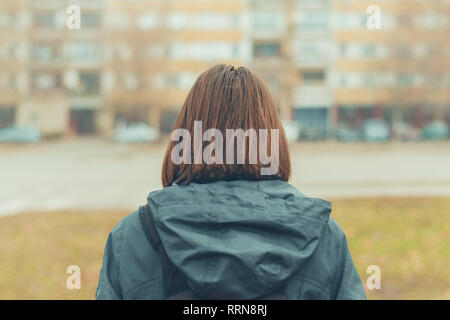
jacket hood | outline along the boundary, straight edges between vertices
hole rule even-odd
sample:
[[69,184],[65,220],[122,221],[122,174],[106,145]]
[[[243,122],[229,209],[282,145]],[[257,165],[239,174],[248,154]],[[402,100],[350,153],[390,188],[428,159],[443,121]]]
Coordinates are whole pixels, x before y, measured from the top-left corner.
[[257,181],[238,180],[234,181],[220,181],[204,184],[174,185],[149,194],[148,202],[153,215],[154,223],[170,260],[183,274],[192,290],[202,296],[217,298],[242,299],[255,299],[272,293],[286,282],[290,276],[297,272],[314,252],[327,223],[331,210],[331,204],[324,200],[306,197],[294,187],[283,181],[276,179]]

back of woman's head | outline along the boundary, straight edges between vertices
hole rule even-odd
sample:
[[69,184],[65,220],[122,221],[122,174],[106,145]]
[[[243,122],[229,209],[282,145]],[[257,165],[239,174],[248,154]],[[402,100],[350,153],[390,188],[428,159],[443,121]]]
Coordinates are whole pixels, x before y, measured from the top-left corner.
[[217,65],[200,74],[189,93],[180,112],[164,157],[162,173],[162,181],[164,188],[175,182],[197,182],[202,183],[220,180],[247,179],[257,180],[276,177],[288,181],[291,169],[288,146],[285,135],[270,93],[265,84],[248,69],[244,67],[235,68],[230,65]]

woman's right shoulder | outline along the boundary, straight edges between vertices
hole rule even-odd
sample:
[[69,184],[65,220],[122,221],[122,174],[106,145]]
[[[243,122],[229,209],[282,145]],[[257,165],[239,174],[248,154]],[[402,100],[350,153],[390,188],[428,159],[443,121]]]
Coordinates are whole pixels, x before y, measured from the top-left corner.
[[112,236],[119,237],[125,232],[129,230],[130,229],[135,229],[140,226],[139,210],[136,210],[123,217],[118,221],[110,232]]

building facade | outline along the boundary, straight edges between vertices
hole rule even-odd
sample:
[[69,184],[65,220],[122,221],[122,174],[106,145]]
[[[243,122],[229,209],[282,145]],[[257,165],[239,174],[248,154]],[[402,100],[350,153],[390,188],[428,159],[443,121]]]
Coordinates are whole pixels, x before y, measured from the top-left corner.
[[[334,90],[334,127],[338,134],[355,132],[371,119],[388,123],[392,138],[407,139],[416,139],[427,124],[437,122],[450,124],[450,3],[444,0],[422,1],[407,0],[403,1],[388,0],[384,1],[355,1],[333,0],[333,25],[336,53],[333,63],[331,79]],[[379,7],[380,28],[373,29],[368,26],[368,18],[375,13],[373,5]]]
[[78,134],[97,134],[97,114],[103,102],[101,93],[100,78],[103,69],[102,20],[104,0],[84,1],[77,1],[82,13],[80,30],[70,30],[66,27],[67,9],[71,2],[63,0],[48,0],[30,1],[0,1],[2,26],[0,28],[2,53],[2,77],[6,80],[2,95],[1,110],[10,109],[8,117],[2,116],[3,126],[14,124],[22,126],[32,125],[38,127],[44,136],[52,136]]
[[108,33],[106,37],[108,52],[105,72],[109,80],[107,108],[111,111],[114,123],[131,123],[145,120],[153,127],[163,132],[169,132],[189,90],[200,73],[214,64],[220,62],[239,64],[245,63],[248,56],[248,45],[244,38],[245,4],[242,0],[222,1],[176,1],[110,0],[108,4],[107,13]]
[[[358,138],[358,133],[367,121],[374,120],[385,122],[393,138],[413,135],[434,121],[450,124],[450,20],[450,3],[444,0],[422,1],[407,0],[361,1],[339,0],[150,0],[76,0],[81,12],[81,29],[67,29],[67,8],[75,2],[66,0],[1,0],[0,5],[0,128],[12,125],[36,125],[45,136],[91,134],[110,135],[116,126],[145,122],[163,132],[169,132],[187,94],[198,75],[210,66],[219,63],[250,66],[269,85],[282,119],[300,125],[302,139],[318,139],[337,137],[345,140]],[[367,26],[368,8],[374,5],[380,8],[381,28],[372,30]]]

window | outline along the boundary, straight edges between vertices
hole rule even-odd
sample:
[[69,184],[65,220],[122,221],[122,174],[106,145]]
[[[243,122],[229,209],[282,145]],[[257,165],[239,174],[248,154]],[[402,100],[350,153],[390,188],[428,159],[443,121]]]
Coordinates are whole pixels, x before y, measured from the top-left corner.
[[17,57],[17,55],[19,51],[18,48],[19,50],[19,44],[15,43],[17,44],[10,44],[9,49],[9,57],[12,58]]
[[361,74],[361,81],[362,87],[373,87],[377,85],[378,79],[379,78],[376,73],[372,72],[366,72]]
[[187,17],[185,14],[181,13],[174,13],[170,14],[167,20],[168,27],[171,29],[178,30],[180,30],[186,27],[187,25]]
[[55,15],[52,13],[34,13],[33,19],[34,25],[35,27],[46,28],[54,28],[55,26]]
[[302,44],[299,46],[298,53],[299,55],[305,57],[312,56],[316,56],[320,54],[322,54],[321,53],[318,46],[314,45],[310,45]]
[[261,57],[276,57],[280,55],[280,43],[276,42],[272,43],[254,43],[253,45],[253,49],[254,57],[260,58]]
[[82,11],[81,16],[81,27],[84,28],[99,28],[101,25],[101,15],[98,13],[83,13]]
[[19,28],[24,25],[23,24],[24,22],[23,15],[18,13],[11,13],[10,16],[10,26],[15,28]]
[[325,72],[322,70],[304,70],[299,72],[303,81],[303,83],[308,84],[315,84],[324,82],[325,78]]
[[[130,18],[126,15],[122,13],[118,12],[111,12],[105,15],[105,17],[107,26],[113,30],[115,29],[118,30],[124,30],[129,27],[130,23]],[[146,18],[141,17],[138,21],[138,25],[142,27],[142,23],[145,26],[147,23]]]
[[184,89],[186,90],[191,88],[195,82],[195,81],[197,77],[195,74],[191,73],[182,73],[176,75],[175,82],[176,87],[181,88],[179,89]]
[[159,44],[153,44],[153,43],[146,46],[146,48],[144,50],[146,55],[147,55],[153,58],[162,58],[167,56],[166,51],[167,51],[163,45]]
[[360,73],[356,72],[345,72],[345,73],[341,75],[341,84],[343,80],[344,81],[347,88],[357,88],[361,87],[361,82],[362,84]]
[[81,93],[86,94],[94,94],[99,92],[100,84],[100,80],[99,73],[97,72],[80,72],[79,76],[79,80],[81,91]]
[[393,58],[404,59],[409,58],[411,54],[410,45],[406,43],[397,43],[392,47],[391,48],[391,54]]
[[16,88],[17,82],[17,75],[13,74],[11,74],[10,77],[10,88]]
[[38,44],[33,47],[33,49],[32,54],[33,58],[40,62],[46,61],[50,61],[56,57],[56,51],[54,47],[52,45],[48,44]]
[[140,29],[146,30],[151,29],[155,27],[157,23],[157,18],[156,14],[152,13],[148,13],[143,15],[138,19],[138,25]]
[[302,41],[294,44],[295,48],[295,58],[299,60],[305,60],[322,59],[331,56],[331,48],[332,50],[331,44],[325,41]]
[[74,42],[69,44],[69,54],[71,59],[76,60],[87,60],[99,58],[100,54],[99,52],[100,50],[98,45],[92,43],[86,42]]
[[301,6],[314,4],[315,5],[319,4],[320,5],[326,5],[330,4],[330,0],[295,0],[295,3],[299,5],[301,8]]
[[357,30],[366,27],[365,20],[367,17],[365,13],[347,12],[343,12],[341,13],[337,13],[332,16],[333,28],[339,30]]
[[185,58],[185,47],[184,43],[179,42],[175,42],[175,43],[170,44],[169,51],[169,56],[171,59],[178,60]]
[[32,84],[34,89],[43,90],[47,90],[62,87],[61,74],[57,73],[37,72],[36,72],[32,74]]
[[408,87],[413,85],[414,77],[410,73],[404,72],[400,72],[397,76],[397,82],[399,86],[404,87]]
[[240,48],[238,44],[233,44],[232,47],[232,56],[235,58],[239,57]]
[[260,32],[274,32],[281,31],[283,23],[283,19],[282,15],[272,12],[255,12],[252,16],[252,26],[255,31]]
[[205,61],[215,61],[223,59],[232,59],[235,51],[234,44],[227,42],[195,42],[189,43],[175,42],[170,45],[169,52],[169,56],[173,59],[178,60],[187,59]]
[[187,54],[190,59],[197,60],[215,61],[223,59],[229,59],[233,57],[233,44],[228,42],[193,42],[187,46]]
[[0,105],[0,129],[10,126],[14,124],[15,115],[16,113],[16,109],[14,106],[4,105]]
[[416,21],[414,21],[417,27],[422,28],[429,29],[433,29],[437,27],[438,25],[438,17],[436,13],[428,13],[421,16],[419,16],[414,19]]
[[344,75],[340,75],[339,78],[339,86],[344,87],[348,86],[347,85],[347,79],[345,75],[343,74]]
[[365,57],[372,57],[376,56],[377,52],[377,46],[374,44],[363,44],[361,50],[362,55]]
[[99,72],[93,71],[80,71],[78,74],[77,86],[70,90],[71,94],[76,95],[81,95],[98,94],[100,87],[100,77]]
[[0,28],[4,28],[8,27],[9,23],[9,16],[7,14],[1,13],[0,14]]
[[232,14],[231,17],[231,26],[235,28],[238,27],[239,27],[240,19],[239,15],[237,14]]
[[206,13],[204,14],[199,14],[195,16],[191,17],[191,24],[194,29],[199,30],[228,30],[233,28],[237,26],[238,20],[233,21],[233,17],[229,14],[215,13]]
[[115,50],[118,56],[119,57],[123,60],[130,60],[132,59],[134,54],[133,52],[133,48],[130,47],[127,43],[123,42],[119,44],[118,44]]
[[128,90],[133,91],[131,90],[136,90],[139,86],[139,80],[136,75],[136,74],[129,72],[127,73],[125,73],[122,78],[124,87]]
[[318,30],[324,30],[329,29],[329,13],[324,11],[310,11],[299,14],[296,19],[297,20],[296,24],[296,28],[300,31],[305,30],[311,30],[309,31]]
[[0,75],[0,87],[9,87],[9,75],[5,73],[1,74]]

